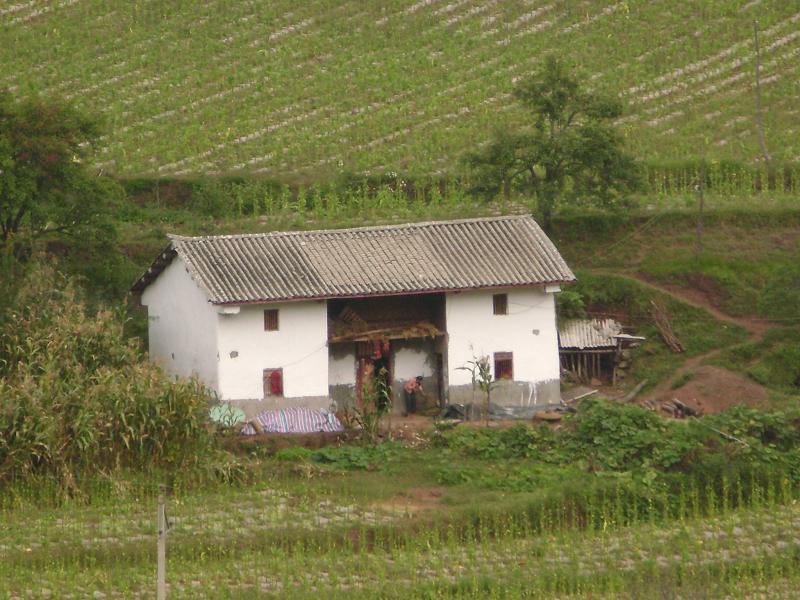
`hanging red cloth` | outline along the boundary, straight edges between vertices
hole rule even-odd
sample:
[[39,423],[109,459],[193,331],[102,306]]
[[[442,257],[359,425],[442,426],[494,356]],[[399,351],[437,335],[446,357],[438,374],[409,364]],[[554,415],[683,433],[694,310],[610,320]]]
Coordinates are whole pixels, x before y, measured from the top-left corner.
[[277,370],[270,373],[270,388],[271,394],[279,396],[283,394],[282,379],[282,371]]

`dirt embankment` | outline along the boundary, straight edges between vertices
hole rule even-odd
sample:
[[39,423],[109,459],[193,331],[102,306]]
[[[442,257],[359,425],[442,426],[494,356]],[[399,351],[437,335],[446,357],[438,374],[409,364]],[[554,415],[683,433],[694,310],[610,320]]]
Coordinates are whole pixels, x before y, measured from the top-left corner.
[[757,407],[765,404],[768,398],[767,389],[745,376],[711,365],[704,365],[696,368],[687,383],[677,389],[662,393],[655,401],[660,402],[677,400],[701,414],[719,413],[737,405],[744,405]]
[[[766,402],[768,394],[765,388],[742,374],[732,372],[722,368],[704,364],[722,349],[717,349],[687,359],[671,378],[662,382],[640,400],[654,406],[677,399],[690,407],[706,414],[720,412],[737,405],[759,406]],[[748,343],[759,342],[772,325],[764,319],[732,316],[720,311],[721,295],[713,281],[700,278],[689,286],[657,282],[640,273],[626,274],[616,272],[616,275],[637,281],[641,285],[668,295],[681,302],[706,311],[719,321],[740,326],[748,332]],[[687,383],[673,390],[671,383],[685,376],[689,377]]]

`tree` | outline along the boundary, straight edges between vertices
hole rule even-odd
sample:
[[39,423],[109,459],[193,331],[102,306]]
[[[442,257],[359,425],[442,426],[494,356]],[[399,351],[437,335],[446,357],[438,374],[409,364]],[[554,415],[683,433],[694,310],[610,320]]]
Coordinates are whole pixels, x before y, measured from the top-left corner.
[[66,104],[36,100],[25,100],[15,103],[8,94],[0,92],[0,243],[36,239],[49,234],[68,235],[84,239],[97,237],[100,230],[107,234],[111,227],[106,219],[108,200],[119,194],[119,186],[107,178],[91,174],[85,162],[99,131],[97,123]]
[[549,227],[556,204],[559,200],[588,201],[606,207],[621,203],[627,194],[637,189],[641,181],[640,168],[631,156],[625,153],[622,138],[613,125],[613,120],[621,115],[622,107],[617,99],[583,90],[578,80],[568,73],[563,64],[553,57],[548,57],[539,73],[521,83],[514,91],[514,96],[532,120],[529,126],[517,131],[501,128],[496,129],[492,138],[484,148],[467,154],[465,160],[473,175],[473,192],[492,198],[501,193],[508,199],[513,191],[532,195],[536,198],[539,217],[545,227]]

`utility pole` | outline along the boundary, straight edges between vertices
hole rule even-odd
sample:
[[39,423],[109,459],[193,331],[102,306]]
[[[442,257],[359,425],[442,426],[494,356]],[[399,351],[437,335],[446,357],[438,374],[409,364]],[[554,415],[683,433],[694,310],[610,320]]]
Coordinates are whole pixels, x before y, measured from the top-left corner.
[[754,20],[754,39],[756,56],[755,61],[756,121],[757,128],[759,137],[759,141],[764,159],[769,170],[771,158],[766,145],[761,102],[760,73],[760,57],[759,34],[759,20]]
[[167,524],[165,508],[165,486],[160,484],[157,505],[157,531],[158,535],[157,542],[157,600],[166,600],[166,546]]

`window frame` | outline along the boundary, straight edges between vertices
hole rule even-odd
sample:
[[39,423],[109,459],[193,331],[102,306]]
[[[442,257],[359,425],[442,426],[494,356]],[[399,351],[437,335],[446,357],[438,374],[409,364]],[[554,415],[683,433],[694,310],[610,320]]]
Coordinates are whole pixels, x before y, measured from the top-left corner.
[[264,331],[279,331],[280,318],[279,315],[279,309],[264,309]]
[[[284,397],[284,380],[282,367],[278,368],[266,368],[262,371],[263,399],[274,398],[280,398]],[[272,382],[275,373],[279,373],[280,385],[280,393],[272,393],[273,380]]]
[[[493,356],[494,380],[514,380],[513,352],[505,351],[495,352]],[[498,368],[501,363],[507,363],[508,368],[504,369]],[[501,371],[508,374],[508,376],[502,376],[498,375]]]
[[493,314],[499,316],[508,315],[508,293],[497,293],[492,296],[493,304]]

